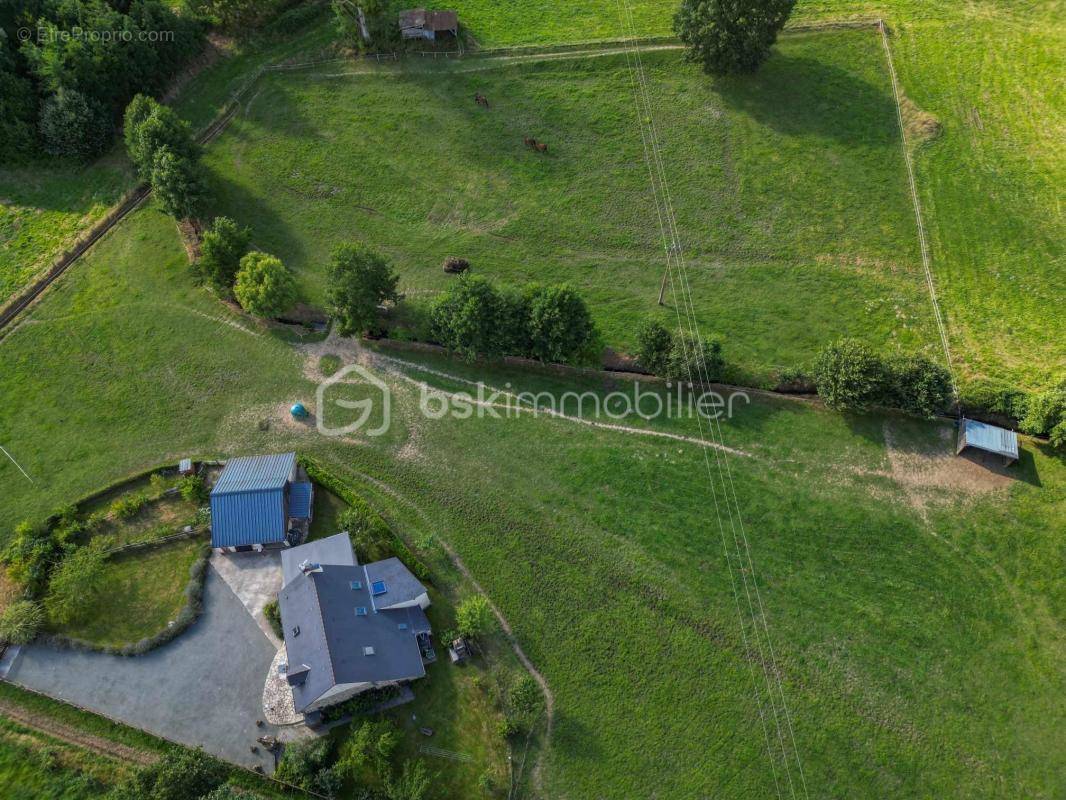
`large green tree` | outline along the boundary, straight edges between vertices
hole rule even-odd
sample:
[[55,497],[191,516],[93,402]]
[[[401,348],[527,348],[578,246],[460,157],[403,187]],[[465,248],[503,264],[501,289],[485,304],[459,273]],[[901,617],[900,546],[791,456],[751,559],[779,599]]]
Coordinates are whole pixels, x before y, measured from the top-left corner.
[[100,547],[91,545],[74,548],[54,570],[49,581],[49,589],[45,601],[45,606],[51,619],[55,622],[62,624],[76,618],[79,612],[103,586],[105,565],[107,556]]
[[687,59],[699,64],[709,74],[727,74],[753,72],[766,60],[779,32],[786,23],[795,4],[795,0],[683,0],[674,18],[674,29],[678,36],[688,47]]
[[277,257],[262,252],[254,251],[245,255],[241,260],[234,287],[234,295],[243,308],[253,314],[263,317],[275,317],[289,308],[295,303],[297,295],[297,285],[293,275]]
[[818,393],[828,407],[839,410],[861,410],[883,397],[884,377],[884,367],[879,357],[863,344],[853,339],[842,339],[824,348],[816,359],[814,370],[814,378]]
[[377,252],[356,244],[341,244],[333,251],[327,274],[327,299],[331,312],[338,321],[343,334],[360,334],[371,328],[377,319],[379,305],[386,301],[396,301],[398,297],[397,289],[398,279],[388,259]]
[[149,179],[154,166],[156,153],[165,147],[174,155],[193,162],[200,156],[200,149],[194,140],[189,126],[171,109],[143,95],[138,95],[128,104],[124,118],[124,137],[128,153],[143,179]]
[[202,169],[198,161],[174,153],[166,146],[155,151],[150,179],[155,196],[164,212],[179,220],[195,217],[203,206],[206,192],[202,175]]
[[88,160],[98,155],[107,147],[112,135],[112,124],[107,111],[98,103],[71,89],[64,89],[44,101],[41,112],[39,126],[44,148],[52,155]]
[[441,344],[468,358],[499,356],[504,353],[513,337],[509,325],[508,305],[490,282],[480,277],[462,278],[452,286],[437,300],[432,312],[432,322],[433,334]]
[[567,285],[551,285],[547,286],[532,286],[527,291],[527,331],[529,354],[540,360],[548,362],[572,362],[578,360],[593,341],[596,332],[591,316],[583,300],[573,288]]
[[203,235],[200,251],[199,271],[219,292],[228,293],[234,283],[241,259],[247,252],[250,240],[249,228],[240,226],[233,220],[227,217],[219,216],[214,219],[211,226]]

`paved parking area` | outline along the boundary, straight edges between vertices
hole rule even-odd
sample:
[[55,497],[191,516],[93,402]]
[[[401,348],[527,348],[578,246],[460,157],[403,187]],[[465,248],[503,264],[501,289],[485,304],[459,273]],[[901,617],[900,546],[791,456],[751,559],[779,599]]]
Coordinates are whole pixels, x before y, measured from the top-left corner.
[[273,757],[260,747],[259,754],[249,751],[258,736],[278,733],[278,729],[268,724],[258,729],[256,721],[263,718],[262,701],[264,682],[277,648],[257,624],[240,599],[212,567],[206,576],[204,612],[193,626],[174,641],[143,656],[130,658],[36,646],[24,647],[8,676],[9,680],[191,746],[200,746],[219,757],[250,767],[260,765],[268,773],[273,770]]
[[211,564],[236,595],[267,637],[279,648],[284,644],[278,640],[263,614],[263,610],[267,603],[275,599],[282,583],[281,550],[270,550],[262,553],[248,552],[229,554],[213,554]]

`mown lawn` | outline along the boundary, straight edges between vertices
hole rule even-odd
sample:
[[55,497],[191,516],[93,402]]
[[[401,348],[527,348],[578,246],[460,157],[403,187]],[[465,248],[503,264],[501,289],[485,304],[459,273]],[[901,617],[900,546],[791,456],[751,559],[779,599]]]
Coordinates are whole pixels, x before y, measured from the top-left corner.
[[193,537],[145,549],[114,555],[106,562],[104,584],[106,588],[84,603],[75,619],[62,625],[51,625],[55,633],[100,645],[120,647],[155,635],[167,627],[186,603],[185,589],[190,579],[190,569],[201,553],[206,543],[202,537]]
[[[445,255],[469,257],[476,272],[513,285],[533,281],[571,281],[585,295],[610,345],[631,352],[637,320],[651,313],[672,321],[674,297],[663,310],[656,307],[663,258],[625,59],[612,56],[587,60],[431,68],[419,63],[347,77],[290,72],[263,79],[244,111],[206,156],[214,175],[215,209],[252,226],[254,245],[277,254],[298,272],[308,300],[321,302],[327,254],[340,241],[360,239],[394,257],[411,303],[426,303],[450,280],[439,267]],[[679,226],[686,240],[690,281],[702,330],[724,337],[726,356],[747,379],[766,379],[776,366],[803,366],[827,341],[849,333],[884,349],[934,350],[930,306],[924,289],[890,90],[879,43],[868,31],[787,36],[772,61],[755,77],[713,82],[683,63],[677,51],[645,56]],[[535,154],[522,144],[527,134],[549,143],[548,156]],[[487,112],[470,101],[477,90],[493,103]]]

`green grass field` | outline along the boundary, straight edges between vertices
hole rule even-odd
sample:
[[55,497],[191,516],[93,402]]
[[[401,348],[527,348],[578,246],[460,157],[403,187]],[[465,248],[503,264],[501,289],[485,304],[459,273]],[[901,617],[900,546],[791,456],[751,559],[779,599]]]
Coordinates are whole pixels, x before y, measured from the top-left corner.
[[[0,441],[35,481],[0,460],[0,533],[128,474],[189,453],[231,455],[299,448],[337,469],[430,563],[441,560],[441,539],[454,547],[505,614],[555,694],[556,715],[542,773],[545,795],[560,798],[773,796],[766,742],[752,698],[753,655],[743,642],[700,449],[692,443],[595,428],[550,418],[425,420],[410,380],[378,367],[393,392],[393,428],[380,438],[327,439],[287,417],[292,401],[313,405],[316,367],[331,344],[297,349],[241,320],[192,284],[173,224],[149,207],[116,229],[0,342]],[[1066,591],[1061,530],[1066,514],[1066,460],[1029,440],[1008,475],[952,457],[952,426],[877,414],[844,417],[803,402],[757,396],[723,427],[738,498],[810,797],[1058,798],[1066,794]],[[455,74],[424,71],[341,79],[270,78],[207,157],[223,202],[255,228],[255,245],[275,250],[298,268],[311,297],[331,240],[367,237],[398,259],[407,284],[428,293],[440,287],[439,258],[459,242],[478,254],[475,269],[511,281],[566,275],[588,293],[606,330],[624,343],[629,320],[659,278],[640,258],[612,264],[614,281],[584,279],[604,253],[654,251],[631,222],[641,187],[630,142],[613,163],[597,145],[622,126],[624,70],[607,58]],[[924,308],[916,248],[877,39],[849,32],[787,37],[765,73],[740,85],[711,87],[666,54],[647,58],[679,174],[684,223],[700,245],[707,280],[731,281],[729,297],[699,290],[708,331],[724,333],[730,358],[757,368],[775,364],[779,353],[806,353],[818,336],[853,331],[885,344],[932,344],[932,333],[868,301],[902,292],[904,310]],[[1062,316],[1052,303],[1061,272],[1061,87],[1046,79],[1061,69],[1061,28],[1051,3],[973,3],[957,9],[901,0],[889,8],[898,68],[909,97],[942,120],[944,133],[915,156],[937,279],[956,356],[969,380],[988,375],[1038,387],[1062,371]],[[579,4],[569,22],[558,3],[544,4],[536,18],[473,2],[460,7],[482,44],[542,43],[611,34]],[[425,356],[399,371],[449,391],[469,388],[459,377],[533,390],[607,390],[602,379],[586,381]],[[871,12],[865,2],[800,4],[799,18]],[[533,122],[559,151],[537,162],[519,144]],[[789,62],[807,94],[790,98],[767,79]],[[697,434],[693,420],[631,424],[685,437]],[[823,283],[788,282],[796,262],[818,267]],[[738,171],[736,193],[722,190],[727,142]],[[489,81],[490,113],[468,102],[476,81]],[[730,125],[729,135],[700,133],[713,111]],[[361,193],[377,192],[365,217],[350,212]],[[854,119],[827,99],[838,95],[860,104]],[[861,263],[816,258],[860,250]],[[439,132],[416,148],[419,121]],[[402,109],[393,97],[398,83],[412,100]],[[756,264],[750,285],[736,265]],[[610,178],[610,204],[595,203]]]
[[103,216],[133,182],[130,166],[117,146],[112,153],[91,166],[50,163],[12,169],[0,164],[0,307],[12,295],[45,270],[84,229]]
[[[636,321],[656,311],[669,322],[675,312],[656,307],[663,257],[625,62],[620,55],[591,60],[391,70],[345,77],[290,72],[261,81],[240,117],[207,154],[215,178],[216,210],[252,225],[254,246],[276,253],[297,271],[309,300],[321,302],[327,253],[341,240],[362,239],[396,259],[407,295],[424,303],[450,279],[439,268],[445,255],[467,256],[477,272],[514,285],[533,280],[574,282],[586,297],[611,346],[631,352]],[[786,36],[778,54],[757,77],[710,83],[672,51],[645,57],[679,226],[686,240],[692,287],[702,330],[724,336],[727,358],[746,376],[765,376],[773,367],[805,364],[828,340],[850,333],[885,349],[919,350],[934,341],[930,304],[924,288],[890,88],[879,43],[868,31]],[[550,143],[546,158],[523,146],[525,134]],[[470,99],[479,90],[492,99],[490,111],[476,107]]]
[[[191,284],[174,227],[150,208],[116,230],[0,344],[0,404],[14,412],[3,444],[38,482],[31,486],[8,462],[1,465],[3,529],[117,478],[184,452],[238,454],[296,448],[317,456],[338,470],[431,560],[438,558],[435,537],[451,542],[511,621],[519,639],[555,691],[557,714],[542,778],[550,795],[564,798],[770,794],[765,743],[751,703],[750,677],[705,482],[696,480],[702,455],[695,445],[594,429],[552,419],[422,421],[411,384],[386,375],[393,388],[393,427],[388,436],[353,442],[323,439],[309,427],[286,421],[293,400],[313,404],[312,377],[326,344],[299,350],[236,327],[243,324]],[[1028,443],[1015,480],[962,471],[925,452],[950,453],[950,427],[882,416],[842,417],[796,401],[756,399],[726,426],[727,443],[752,455],[730,461],[807,777],[813,796],[1053,797],[1062,793],[1064,696],[1062,551],[1055,532],[1066,502],[1066,464]],[[493,367],[492,382],[529,388],[604,388],[601,380],[586,384]],[[473,376],[485,368],[431,359],[436,369]],[[694,433],[693,421],[679,420],[651,425],[678,434]],[[408,368],[410,375],[454,390],[459,385]]]

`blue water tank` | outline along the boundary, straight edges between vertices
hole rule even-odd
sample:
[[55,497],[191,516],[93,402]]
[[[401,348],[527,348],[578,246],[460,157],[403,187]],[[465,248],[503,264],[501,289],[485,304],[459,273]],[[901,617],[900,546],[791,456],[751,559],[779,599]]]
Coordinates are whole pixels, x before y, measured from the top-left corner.
[[308,412],[302,403],[296,403],[290,408],[291,415],[295,418],[300,419],[308,417]]

